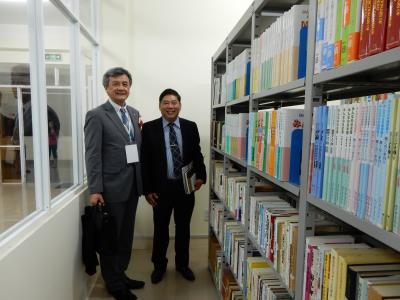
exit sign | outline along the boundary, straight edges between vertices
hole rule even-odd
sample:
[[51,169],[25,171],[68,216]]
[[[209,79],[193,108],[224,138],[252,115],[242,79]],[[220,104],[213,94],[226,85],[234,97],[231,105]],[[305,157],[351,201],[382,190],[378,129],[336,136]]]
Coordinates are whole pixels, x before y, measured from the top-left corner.
[[46,53],[45,56],[45,60],[48,61],[57,62],[62,61],[62,56],[61,54],[53,53]]

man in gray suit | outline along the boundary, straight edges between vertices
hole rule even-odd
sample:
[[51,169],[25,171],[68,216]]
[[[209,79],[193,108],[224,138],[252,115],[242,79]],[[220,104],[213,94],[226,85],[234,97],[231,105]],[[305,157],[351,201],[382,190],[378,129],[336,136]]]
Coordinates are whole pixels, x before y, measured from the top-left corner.
[[85,124],[85,155],[88,183],[90,194],[90,201],[92,205],[102,204],[107,206],[110,213],[116,221],[117,237],[116,253],[112,255],[100,254],[100,261],[101,271],[108,291],[115,299],[120,300],[136,299],[136,297],[130,290],[144,287],[144,282],[130,279],[125,273],[130,260],[132,248],[135,218],[138,198],[142,193],[141,168],[138,155],[141,144],[141,137],[139,121],[139,112],[124,102],[128,98],[132,81],[131,74],[123,68],[114,68],[107,71],[103,77],[103,85],[109,97],[108,101],[87,113]]

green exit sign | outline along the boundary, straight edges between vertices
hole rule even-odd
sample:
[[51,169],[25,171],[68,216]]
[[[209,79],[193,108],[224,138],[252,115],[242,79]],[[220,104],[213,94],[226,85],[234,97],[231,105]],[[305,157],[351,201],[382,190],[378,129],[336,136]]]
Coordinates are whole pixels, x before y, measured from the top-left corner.
[[57,62],[62,61],[62,56],[61,54],[53,53],[46,53],[45,56],[45,60],[48,61]]

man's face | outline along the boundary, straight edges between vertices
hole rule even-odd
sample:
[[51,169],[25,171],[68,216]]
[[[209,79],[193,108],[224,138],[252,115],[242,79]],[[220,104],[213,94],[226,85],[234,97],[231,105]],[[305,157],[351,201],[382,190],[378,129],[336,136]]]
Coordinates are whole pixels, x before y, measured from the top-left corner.
[[174,122],[177,118],[181,109],[181,104],[177,97],[174,95],[167,95],[162,98],[162,99],[159,105],[159,108],[162,115],[168,122]]
[[112,77],[110,77],[109,83],[106,89],[106,91],[111,100],[118,104],[118,105],[122,106],[127,98],[128,98],[130,91],[130,85],[128,77],[125,74],[123,75]]

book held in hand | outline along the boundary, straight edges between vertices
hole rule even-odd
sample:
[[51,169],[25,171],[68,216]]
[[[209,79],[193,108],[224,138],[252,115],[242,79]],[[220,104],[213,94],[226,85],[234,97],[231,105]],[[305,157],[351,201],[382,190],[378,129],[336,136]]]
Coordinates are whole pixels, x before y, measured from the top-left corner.
[[194,172],[193,163],[194,162],[190,162],[189,164],[183,167],[182,168],[182,174],[184,189],[186,194],[190,194],[195,191],[195,187],[196,173]]

